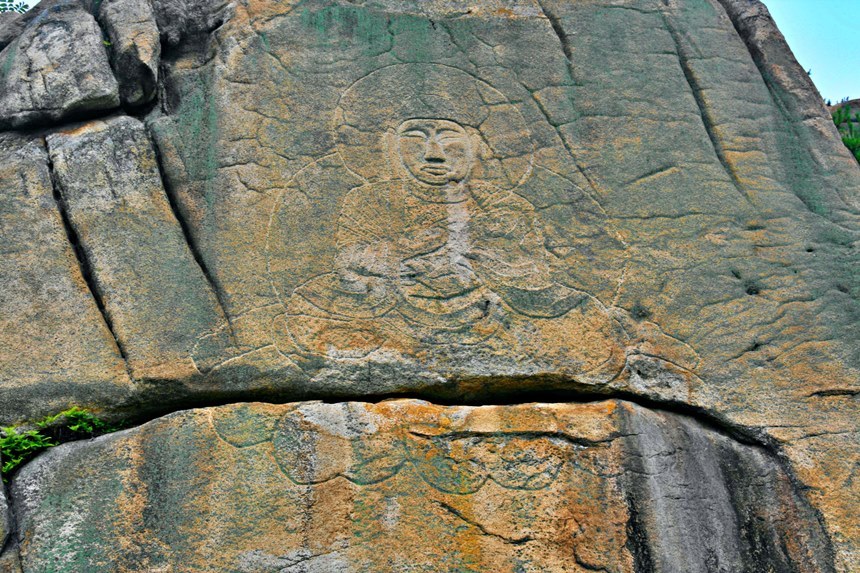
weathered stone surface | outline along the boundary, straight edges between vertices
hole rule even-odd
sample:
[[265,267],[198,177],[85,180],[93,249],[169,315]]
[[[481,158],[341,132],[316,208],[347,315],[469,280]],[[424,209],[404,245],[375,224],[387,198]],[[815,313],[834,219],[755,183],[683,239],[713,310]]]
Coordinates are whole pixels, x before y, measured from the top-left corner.
[[104,28],[110,42],[111,65],[115,72],[119,83],[119,94],[123,104],[130,106],[139,106],[152,100],[156,92],[161,49],[159,32],[150,0],[109,0],[101,3],[99,11],[99,21]]
[[6,495],[5,484],[0,483],[0,552],[2,552],[2,548],[5,546],[11,531],[11,522],[9,512],[9,507]]
[[29,23],[40,16],[43,12],[47,11],[57,5],[67,5],[73,2],[77,2],[80,6],[90,11],[94,0],[41,0],[23,14],[12,12],[0,13],[0,50],[2,50],[18,37],[20,36]]
[[0,573],[21,573],[20,562],[17,553],[10,550],[0,554]]
[[[12,539],[12,521],[5,483],[0,480],[0,573],[20,573],[20,563],[18,557],[17,546]],[[0,456],[0,464],[2,464],[2,456]]]
[[42,456],[15,479],[13,489],[24,571],[239,571],[243,572],[524,571],[832,572],[825,533],[774,456],[761,449],[739,443],[686,418],[616,401],[577,405],[530,405],[511,407],[441,407],[418,401],[392,401],[374,405],[306,403],[283,406],[244,404],[174,414],[135,429],[85,443],[66,444]]
[[75,0],[53,4],[28,23],[23,32],[0,53],[0,128],[19,127],[67,119],[77,115],[117,107],[119,103],[117,83],[111,71],[100,28],[92,16]]
[[[22,359],[0,361],[4,388],[15,388],[14,400],[0,400],[0,421],[41,415],[75,402],[99,405],[114,414],[268,396],[278,403],[310,397],[340,400],[401,394],[469,403],[543,399],[574,400],[597,394],[666,404],[706,414],[782,457],[798,485],[769,489],[807,496],[818,517],[797,517],[796,523],[824,524],[839,573],[853,572],[860,561],[860,346],[860,170],[839,141],[828,113],[761,3],[753,0],[482,0],[469,5],[443,0],[201,2],[197,0],[154,0],[152,9],[164,47],[157,89],[159,100],[146,119],[163,171],[163,186],[141,127],[131,119],[96,122],[49,137],[58,181],[69,199],[69,221],[81,238],[82,262],[140,382],[124,400],[92,398],[93,373],[78,377],[74,364],[48,370],[79,382],[46,401],[34,381],[48,378],[33,357],[35,343],[3,349]],[[705,506],[667,497],[662,504],[635,509],[647,526],[649,555],[631,555],[666,570],[699,571],[704,543],[671,525]],[[0,317],[20,317],[52,352],[68,361],[66,330],[81,328],[69,314],[27,320],[9,294]],[[623,491],[658,490],[693,482],[741,501],[747,493],[725,489],[716,478],[668,473],[645,484],[623,479]],[[659,443],[717,451],[672,426],[655,425],[632,432],[649,438],[634,451],[659,453]],[[747,567],[749,536],[713,549],[729,570]],[[48,255],[37,281],[67,272]],[[190,539],[208,534],[202,521],[182,530]],[[759,491],[762,508],[789,507]],[[698,539],[723,538],[695,524]],[[117,38],[134,36],[120,17]],[[313,567],[336,570],[339,565],[323,560]],[[789,567],[769,553],[775,571]],[[118,211],[127,196],[135,211]],[[96,352],[84,333],[80,347]]]
[[182,40],[193,41],[195,37],[204,36],[219,26],[230,6],[226,0],[152,0],[153,5],[162,39],[172,46],[179,45]]
[[114,407],[128,399],[131,392],[130,382],[115,341],[91,296],[66,233],[58,206],[54,199],[47,155],[40,140],[2,134],[0,140],[0,225],[4,242],[0,251],[0,379],[0,396],[5,422],[42,417],[46,412],[62,410],[74,402],[99,409]]
[[15,12],[5,12],[0,14],[0,51],[7,46],[13,39],[19,35],[21,30],[23,27],[20,23],[22,15]]
[[[234,321],[198,344],[194,359],[224,384],[273,371],[284,372],[275,383],[320,393],[363,394],[410,390],[458,396],[550,387],[605,392],[622,391],[694,405],[782,442],[823,513],[838,546],[842,570],[859,561],[860,529],[852,515],[860,500],[857,483],[860,310],[857,268],[860,172],[837,139],[825,109],[760,3],[701,0],[600,2],[485,2],[467,14],[444,2],[392,2],[370,5],[350,3],[248,3],[217,31],[207,58],[193,53],[167,71],[167,115],[152,122],[172,190]],[[470,166],[465,186],[448,191],[416,173],[411,128],[430,160]],[[456,141],[444,148],[438,133],[447,126]]]
[[141,123],[129,117],[121,117],[50,135],[47,140],[56,180],[73,229],[80,241],[82,254],[93,271],[94,283],[135,379],[189,379],[198,372],[191,358],[191,351],[198,337],[224,322],[217,300],[195,260],[165,195],[151,143]]

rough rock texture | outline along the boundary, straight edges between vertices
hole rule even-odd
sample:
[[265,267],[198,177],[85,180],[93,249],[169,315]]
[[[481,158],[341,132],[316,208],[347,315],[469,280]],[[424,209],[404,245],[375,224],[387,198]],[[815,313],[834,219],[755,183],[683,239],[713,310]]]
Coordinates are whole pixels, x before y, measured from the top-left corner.
[[119,83],[119,94],[123,104],[130,106],[139,106],[152,100],[156,92],[161,49],[160,36],[151,2],[147,0],[108,0],[101,3],[98,21],[103,25],[110,42],[111,65],[116,70]]
[[97,295],[102,301],[114,333],[126,359],[132,376],[137,379],[188,379],[197,373],[190,354],[199,333],[216,327],[223,321],[216,298],[194,258],[162,187],[154,152],[143,125],[130,117],[120,117],[47,136],[48,146],[58,189],[68,214],[72,229],[80,243],[82,256],[91,270]]
[[[761,3],[755,0],[478,0],[467,5],[446,0],[241,0],[107,0],[102,4],[61,0],[22,20],[23,32],[0,53],[0,71],[9,82],[0,96],[0,125],[7,127],[95,113],[115,114],[120,101],[139,119],[119,115],[76,125],[48,125],[26,135],[0,134],[3,238],[0,268],[0,423],[27,421],[77,404],[136,421],[178,409],[237,401],[356,400],[402,395],[462,404],[621,398],[695,415],[696,423],[633,408],[620,450],[630,453],[609,497],[586,487],[589,496],[618,501],[624,539],[605,543],[606,571],[857,571],[860,560],[860,248],[860,170],[839,139],[821,99]],[[123,537],[109,556],[130,571],[137,555],[156,559],[203,545],[226,570],[338,570],[341,557],[378,571],[370,546],[315,546],[291,557],[276,549],[293,543],[260,535],[274,557],[253,553],[236,562],[245,529],[228,530],[229,543],[209,541],[205,510],[186,523],[169,502],[145,503],[167,483],[128,471],[120,502],[133,509],[103,535]],[[14,490],[63,506],[72,478],[45,461]],[[23,76],[75,83],[94,65],[105,75],[81,85],[111,93],[85,110],[76,90],[63,88],[53,102],[20,99],[42,85]],[[27,528],[57,518],[33,506],[15,519],[27,569],[58,549],[49,533],[27,538]],[[314,509],[296,529],[317,540],[383,527],[363,513],[383,508],[369,503],[328,534]],[[182,465],[181,482],[202,491],[219,482],[204,462]],[[282,474],[260,472],[259,482],[228,481],[216,495],[235,500]],[[577,571],[576,552],[541,547],[532,559]],[[529,425],[543,405],[510,408],[514,420],[480,430],[492,433]],[[119,489],[113,469],[87,470],[94,498]],[[206,430],[190,422],[179,446],[206,451]],[[479,556],[485,570],[514,566],[496,545]],[[466,526],[438,538],[469,547],[476,527]],[[481,521],[490,544],[520,539]],[[69,458],[127,437],[61,450]],[[168,463],[147,449],[134,468]],[[678,451],[695,456],[666,468],[656,463]],[[434,562],[433,570],[469,570],[470,564]],[[534,494],[523,510],[562,499]],[[555,505],[542,517],[549,523],[567,515]],[[268,522],[249,510],[248,532]],[[150,537],[152,524],[173,530],[163,538]],[[322,448],[321,468],[340,459]],[[729,438],[689,424],[715,424]],[[414,508],[422,508],[434,498],[416,494]],[[36,473],[54,481],[33,490]],[[405,532],[433,520],[413,518]],[[426,436],[443,432],[432,418]],[[444,554],[431,540],[415,544]]]
[[[20,573],[20,565],[17,547],[12,538],[13,524],[6,489],[5,483],[0,482],[0,573]],[[0,456],[0,463],[2,463],[2,456]]]
[[36,139],[0,134],[0,221],[4,245],[0,251],[0,274],[4,282],[0,294],[0,338],[0,400],[3,410],[21,419],[42,417],[47,410],[61,411],[72,402],[99,408],[115,406],[130,395],[130,381],[120,352],[86,283],[54,197],[47,156],[42,141]]
[[11,532],[11,519],[9,513],[9,508],[4,484],[0,484],[0,548],[3,548],[6,544]]
[[21,567],[19,558],[16,552],[8,551],[0,555],[0,573],[21,573]]
[[0,14],[0,51],[7,46],[14,38],[18,36],[23,28],[21,23],[22,15],[15,12],[5,12]]
[[119,106],[118,88],[116,80],[111,72],[106,49],[102,42],[101,30],[92,16],[73,0],[53,4],[28,23],[21,34],[0,52],[0,128],[21,127],[66,119],[90,112],[110,109]]
[[226,0],[152,0],[152,2],[162,39],[170,46],[178,46],[184,40],[189,43],[193,42],[195,38],[209,33],[221,24],[225,13],[230,8],[230,3]]
[[580,405],[534,405],[511,407],[441,407],[418,401],[392,401],[375,405],[306,403],[283,406],[244,404],[178,413],[121,434],[59,447],[24,469],[13,487],[24,571],[239,571],[244,572],[433,571],[494,572],[773,571],[823,573],[831,570],[826,535],[807,503],[797,495],[776,458],[759,448],[743,445],[683,417],[614,401]]

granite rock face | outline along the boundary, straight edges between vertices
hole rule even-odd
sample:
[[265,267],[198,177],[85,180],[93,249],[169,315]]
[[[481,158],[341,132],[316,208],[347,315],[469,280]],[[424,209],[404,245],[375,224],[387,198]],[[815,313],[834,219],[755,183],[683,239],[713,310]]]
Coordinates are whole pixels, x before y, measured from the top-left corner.
[[131,397],[131,384],[122,355],[86,282],[54,196],[47,154],[42,140],[0,133],[0,219],[3,231],[3,249],[0,255],[0,274],[4,283],[0,293],[0,330],[3,338],[0,347],[0,383],[2,408],[20,419],[42,417],[47,410],[60,411],[72,401],[93,407],[117,406]]
[[4,547],[11,533],[11,519],[10,519],[8,502],[4,485],[0,484],[0,547]]
[[683,417],[615,401],[575,405],[535,405],[500,407],[441,407],[418,401],[392,401],[373,405],[360,403],[279,405],[245,404],[178,413],[121,434],[59,447],[25,468],[13,487],[24,571],[231,571],[256,572],[413,571],[468,571],[472,572],[563,571],[782,571],[820,573],[831,571],[826,534],[808,504],[796,494],[776,458],[759,448],[743,445]]
[[218,327],[223,320],[216,298],[194,258],[162,187],[155,155],[143,124],[129,117],[120,117],[111,120],[94,122],[74,130],[48,135],[47,140],[57,188],[84,258],[91,268],[96,295],[102,300],[108,320],[126,359],[131,376],[136,379],[192,379],[197,372],[189,356],[199,332]]
[[[169,571],[472,571],[858,571],[860,486],[860,169],[840,141],[821,99],[761,3],[755,0],[479,0],[467,5],[446,0],[241,0],[44,0],[37,11],[0,25],[0,222],[0,423],[28,422],[76,404],[133,424],[181,409],[260,400],[282,403],[323,398],[334,403],[191,410],[115,437],[55,449],[13,478],[14,532],[1,559],[22,554],[24,571],[40,571],[65,554],[64,570]],[[566,471],[544,489],[503,485],[520,462],[537,472]],[[592,430],[602,445],[582,459],[577,436]],[[453,406],[379,402],[392,396],[421,398]],[[406,540],[391,553],[374,546],[384,536]],[[439,491],[432,472],[457,483],[454,491]],[[380,427],[350,426],[353,409]],[[237,439],[218,438],[220,419]],[[544,405],[607,399],[604,405]],[[201,501],[196,514],[179,502]],[[463,405],[517,404],[472,410]]]

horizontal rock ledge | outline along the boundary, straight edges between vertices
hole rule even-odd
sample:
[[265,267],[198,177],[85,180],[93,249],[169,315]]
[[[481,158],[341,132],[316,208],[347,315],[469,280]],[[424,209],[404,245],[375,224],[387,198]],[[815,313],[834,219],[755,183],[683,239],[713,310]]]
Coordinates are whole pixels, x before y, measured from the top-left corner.
[[282,405],[246,403],[177,412],[126,431],[54,448],[25,467],[12,482],[14,538],[24,571],[239,571],[243,572],[404,571],[744,571],[833,572],[831,551],[819,520],[774,455],[764,448],[740,443],[688,417],[615,400],[583,404],[528,404],[504,406],[441,406],[418,400],[391,400],[374,404],[305,402]]

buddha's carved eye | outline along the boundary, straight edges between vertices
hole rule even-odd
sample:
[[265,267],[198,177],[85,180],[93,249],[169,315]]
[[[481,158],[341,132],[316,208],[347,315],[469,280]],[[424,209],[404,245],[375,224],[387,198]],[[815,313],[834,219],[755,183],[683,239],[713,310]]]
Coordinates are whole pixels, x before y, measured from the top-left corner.
[[418,138],[426,138],[427,134],[421,130],[414,129],[406,131],[401,134],[403,137]]

